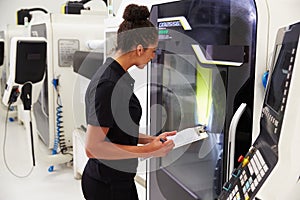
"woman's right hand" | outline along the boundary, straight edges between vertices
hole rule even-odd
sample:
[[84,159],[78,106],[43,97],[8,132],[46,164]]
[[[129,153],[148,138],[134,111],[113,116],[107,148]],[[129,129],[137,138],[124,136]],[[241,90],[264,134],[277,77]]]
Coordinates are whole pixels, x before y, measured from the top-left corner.
[[151,157],[161,157],[165,156],[173,149],[175,145],[173,140],[169,140],[168,141],[167,136],[175,135],[176,133],[176,131],[171,131],[173,132],[165,132],[156,137],[152,142],[147,145],[148,151]]

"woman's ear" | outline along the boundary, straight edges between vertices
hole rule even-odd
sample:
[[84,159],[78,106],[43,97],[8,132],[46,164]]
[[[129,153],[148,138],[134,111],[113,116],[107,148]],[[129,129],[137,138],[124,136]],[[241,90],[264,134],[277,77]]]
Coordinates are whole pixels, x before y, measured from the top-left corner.
[[137,44],[136,51],[138,56],[141,56],[143,54],[144,50],[143,46],[140,44],[138,46]]

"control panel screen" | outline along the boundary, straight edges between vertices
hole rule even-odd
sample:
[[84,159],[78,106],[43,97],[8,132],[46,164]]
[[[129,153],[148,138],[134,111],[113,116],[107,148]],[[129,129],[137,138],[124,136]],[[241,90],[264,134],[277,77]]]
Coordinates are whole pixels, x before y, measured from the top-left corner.
[[16,60],[16,75],[15,82],[19,84],[23,84],[26,82],[30,80],[32,83],[36,83],[42,80],[44,76],[46,65],[46,42],[42,41],[38,42],[32,41],[18,41],[17,45]]
[[274,62],[274,70],[272,73],[272,78],[270,81],[268,89],[267,98],[267,105],[271,107],[276,113],[279,113],[282,104],[282,100],[283,98],[286,85],[286,79],[289,71],[289,67],[291,63],[290,58],[291,60],[293,48],[297,44],[291,43],[285,43],[287,44],[279,45],[277,47]]

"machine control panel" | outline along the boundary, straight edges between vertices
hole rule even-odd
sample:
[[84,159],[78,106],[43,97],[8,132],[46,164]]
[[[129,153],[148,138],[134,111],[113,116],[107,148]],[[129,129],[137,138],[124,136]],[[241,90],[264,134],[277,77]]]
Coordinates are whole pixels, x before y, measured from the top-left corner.
[[264,158],[260,150],[252,146],[248,153],[244,156],[240,156],[239,159],[240,164],[237,168],[233,170],[232,175],[229,181],[225,183],[223,187],[223,191],[219,199],[238,200],[250,200],[250,197],[255,193],[257,188],[258,188],[269,173],[269,165]]
[[278,128],[279,122],[277,118],[276,120],[276,116],[275,118],[270,112],[268,108],[267,110],[266,106],[264,109],[263,107],[262,114],[263,116],[264,114],[267,119],[268,117],[268,121],[272,123],[270,124],[272,124],[274,129],[273,130],[274,134],[276,134],[278,130]]
[[[269,78],[260,120],[260,132],[258,138],[254,141],[252,146],[248,152],[244,157],[240,157],[238,161],[240,162],[239,166],[233,170],[232,175],[227,182],[223,185],[223,189],[219,197],[219,200],[250,200],[254,199],[256,195],[263,185],[270,174],[277,176],[279,172],[277,167],[276,172],[272,172],[275,166],[281,166],[280,159],[282,160],[285,155],[283,151],[279,159],[279,150],[282,149],[279,142],[281,137],[285,138],[289,137],[286,127],[283,125],[286,112],[290,115],[294,112],[293,108],[291,107],[286,111],[289,98],[293,98],[295,96],[295,90],[290,94],[290,87],[292,84],[292,78],[294,75],[294,67],[297,53],[297,49],[299,41],[300,27],[300,23],[298,23],[278,30],[275,48],[275,54],[272,64],[272,72],[270,78]],[[279,175],[284,178],[284,173]],[[284,126],[285,130],[281,130]]]

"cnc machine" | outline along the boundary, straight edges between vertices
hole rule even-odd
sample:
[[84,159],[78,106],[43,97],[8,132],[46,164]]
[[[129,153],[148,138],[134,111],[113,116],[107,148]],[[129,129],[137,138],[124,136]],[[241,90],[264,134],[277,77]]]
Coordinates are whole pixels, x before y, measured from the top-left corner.
[[[1,113],[5,113],[6,112],[6,108],[2,103],[2,98],[4,94],[5,87],[10,73],[9,65],[10,53],[9,54],[10,50],[11,39],[14,37],[24,37],[28,36],[28,27],[20,25],[16,26],[12,25],[6,25],[4,30],[0,31],[0,44],[1,48],[0,53],[1,53],[0,64],[0,101],[1,99],[0,107]],[[19,115],[22,114],[18,111],[17,106],[13,106],[10,110],[8,114],[9,117],[13,118],[17,118],[18,115],[18,121],[21,122],[23,117]]]
[[[55,149],[59,145],[60,151],[68,151],[72,146],[72,134],[73,130],[85,124],[84,111],[84,86],[80,85],[79,76],[73,66],[73,57],[76,51],[93,51],[89,45],[95,40],[103,40],[103,22],[107,15],[107,9],[105,3],[101,2],[102,10],[96,12],[90,11],[84,11],[81,15],[69,14],[52,14],[54,13],[40,15],[35,14],[30,26],[30,35],[36,37],[36,36],[46,38],[48,42],[47,51],[47,63],[46,76],[41,93],[37,102],[33,107],[34,114],[36,121],[38,134],[49,149]],[[74,99],[76,93],[80,93],[79,99]],[[60,140],[59,144],[56,140]]]
[[180,199],[217,199],[222,191],[223,185],[231,176],[231,171],[239,166],[238,159],[240,155],[245,155],[259,132],[259,119],[261,115],[260,109],[263,101],[264,91],[261,81],[262,74],[267,70],[269,57],[272,51],[270,40],[275,34],[273,29],[283,23],[287,23],[297,19],[297,11],[285,3],[282,7],[285,13],[292,9],[294,14],[278,17],[274,12],[275,1],[256,1],[252,0],[234,1],[200,1],[186,0],[167,3],[161,3],[152,6],[150,19],[159,29],[159,44],[156,58],[152,62],[150,73],[149,94],[149,123],[151,135],[158,135],[162,132],[176,130],[180,132],[204,124],[209,137],[186,146],[175,149],[163,158],[150,159],[147,193],[149,200]]

